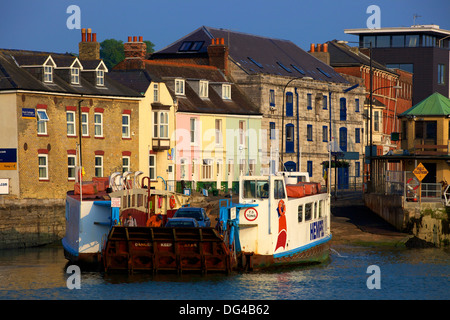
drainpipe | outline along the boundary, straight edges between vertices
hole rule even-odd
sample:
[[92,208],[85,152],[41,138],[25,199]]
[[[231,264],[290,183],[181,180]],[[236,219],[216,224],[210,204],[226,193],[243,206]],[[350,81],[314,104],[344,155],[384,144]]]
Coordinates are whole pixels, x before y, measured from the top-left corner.
[[80,100],[78,103],[79,121],[79,140],[80,150],[79,155],[80,161],[79,166],[82,167],[82,131],[82,120],[81,107],[81,103],[85,100]]
[[296,105],[297,105],[296,109],[297,117],[297,155],[297,171],[299,172],[301,171],[300,166],[300,146],[299,123],[299,97],[296,86],[295,88],[296,100]]

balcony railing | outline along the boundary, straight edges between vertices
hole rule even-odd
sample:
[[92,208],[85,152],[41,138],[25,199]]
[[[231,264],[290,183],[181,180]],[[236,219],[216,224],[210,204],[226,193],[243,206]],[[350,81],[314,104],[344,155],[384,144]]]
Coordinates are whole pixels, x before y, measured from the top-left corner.
[[417,155],[450,155],[449,150],[449,146],[447,145],[431,145],[425,144],[427,145],[415,145],[414,148],[414,154]]

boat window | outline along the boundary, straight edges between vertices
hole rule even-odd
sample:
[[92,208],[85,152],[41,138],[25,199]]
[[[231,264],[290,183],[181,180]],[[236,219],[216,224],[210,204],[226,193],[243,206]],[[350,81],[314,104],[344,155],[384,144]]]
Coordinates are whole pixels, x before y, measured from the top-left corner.
[[312,216],[312,212],[313,204],[311,203],[306,203],[305,206],[305,221],[311,220]]
[[268,198],[269,194],[269,184],[267,180],[245,180],[244,183],[244,198]]
[[298,222],[302,222],[303,220],[303,205],[299,205],[298,208]]
[[274,199],[283,199],[285,198],[284,185],[282,180],[275,180],[274,183]]
[[318,203],[318,217],[320,218],[322,217],[323,201],[324,200],[320,200]]

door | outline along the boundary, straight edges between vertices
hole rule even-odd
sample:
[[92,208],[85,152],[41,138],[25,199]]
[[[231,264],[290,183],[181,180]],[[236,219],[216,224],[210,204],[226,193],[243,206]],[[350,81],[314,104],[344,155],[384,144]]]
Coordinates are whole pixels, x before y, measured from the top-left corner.
[[228,185],[228,189],[232,189],[232,184],[233,180],[234,170],[233,160],[229,159],[227,162],[227,171]]
[[221,190],[222,176],[222,159],[217,159],[216,162],[216,176],[217,174],[216,181],[216,188],[219,190]]
[[169,164],[168,167],[168,182],[167,180],[168,191],[175,191],[175,183],[174,170],[174,166],[173,164]]
[[338,170],[338,189],[348,189],[349,187],[349,168],[347,167],[340,167],[342,168],[337,168]]

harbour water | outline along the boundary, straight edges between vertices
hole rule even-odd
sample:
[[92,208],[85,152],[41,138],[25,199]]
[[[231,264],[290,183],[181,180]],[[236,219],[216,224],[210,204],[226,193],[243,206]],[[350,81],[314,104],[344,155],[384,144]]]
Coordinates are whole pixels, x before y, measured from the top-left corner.
[[[329,262],[319,265],[285,269],[269,272],[247,273],[234,273],[230,275],[196,275],[188,274],[180,275],[166,274],[152,275],[140,274],[130,275],[120,274],[108,275],[96,272],[82,271],[79,279],[80,289],[69,288],[68,281],[71,274],[66,272],[67,262],[64,257],[62,246],[55,246],[15,250],[0,250],[0,300],[7,300],[200,300],[321,300],[325,299],[350,300],[397,300],[450,300],[450,251],[446,249],[431,248],[423,249],[410,249],[403,247],[370,247],[339,244],[332,246]],[[373,288],[374,276],[378,276],[379,288]],[[379,273],[371,271],[370,266],[377,266]]]

